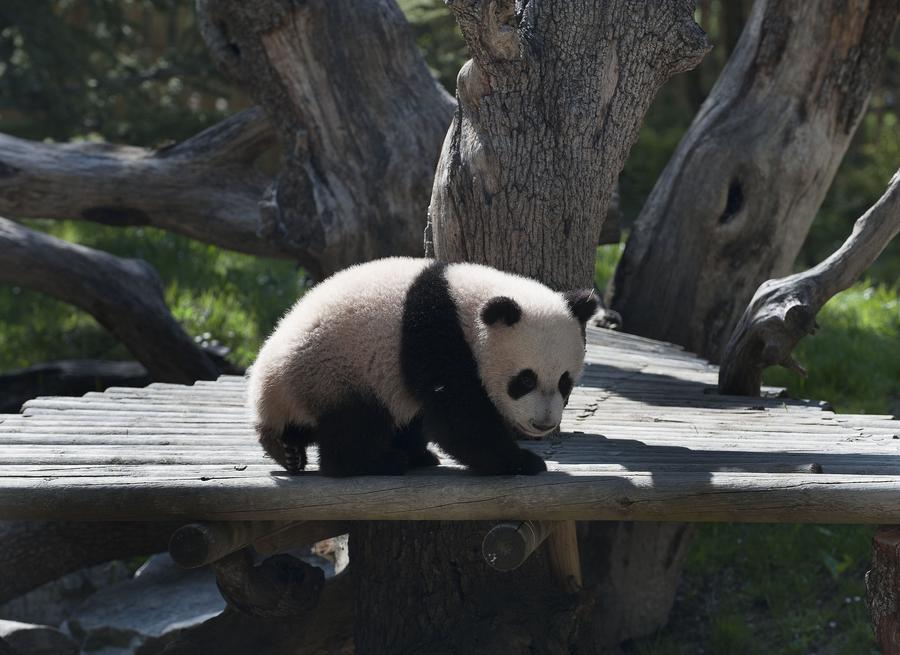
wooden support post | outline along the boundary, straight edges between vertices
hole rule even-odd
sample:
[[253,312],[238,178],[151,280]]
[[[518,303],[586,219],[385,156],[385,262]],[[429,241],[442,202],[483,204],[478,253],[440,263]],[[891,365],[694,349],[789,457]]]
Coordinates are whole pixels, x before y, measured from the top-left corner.
[[549,536],[547,544],[549,563],[554,576],[568,593],[575,593],[581,590],[583,583],[576,527],[576,522],[572,520],[559,521],[556,527]]
[[547,540],[549,563],[554,576],[559,582],[563,589],[573,593],[581,589],[582,583],[579,553],[574,521],[523,521],[498,523],[488,532],[483,541],[482,552],[486,562],[493,568],[499,571],[511,571],[522,565],[541,543]]
[[873,539],[873,560],[872,567],[866,574],[867,601],[877,643],[884,655],[900,655],[900,527],[890,526],[881,526]]

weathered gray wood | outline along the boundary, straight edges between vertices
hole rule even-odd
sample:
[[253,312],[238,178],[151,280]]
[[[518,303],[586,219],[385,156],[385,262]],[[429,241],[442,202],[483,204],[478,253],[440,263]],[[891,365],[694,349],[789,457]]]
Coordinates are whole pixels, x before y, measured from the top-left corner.
[[294,252],[297,259],[317,276],[369,259],[390,254],[421,254],[426,211],[437,155],[455,103],[431,75],[394,0],[319,0],[297,3],[267,0],[248,3],[237,0],[198,0],[197,7],[201,32],[216,62],[267,110],[285,160],[275,186],[262,207],[262,221],[267,232]]
[[839,249],[818,265],[804,272],[765,282],[757,290],[737,325],[725,349],[719,376],[719,388],[722,393],[749,395],[758,395],[764,369],[773,365],[780,365],[805,374],[805,370],[791,353],[800,339],[816,330],[815,318],[825,303],[835,295],[851,286],[875,260],[885,247],[900,231],[900,170],[897,170],[884,195],[855,223],[852,233]]
[[726,67],[653,190],[633,228],[615,276],[612,308],[622,314],[625,330],[678,343],[717,362],[744,308],[762,281],[789,273],[816,213],[856,129],[881,69],[900,10],[900,0],[854,3],[840,0],[757,0],[737,47]]
[[170,313],[164,300],[162,284],[154,269],[141,260],[121,258],[77,244],[71,244],[46,234],[29,229],[5,218],[0,218],[0,281],[15,284],[50,295],[77,306],[90,313],[128,348],[155,379],[176,382],[189,382],[199,379],[216,379],[218,371],[214,363],[183,329]]
[[269,257],[293,257],[289,245],[267,235],[258,207],[269,183],[268,178],[252,166],[255,158],[274,145],[274,134],[261,109],[252,107],[179,144],[160,150],[92,143],[48,144],[0,134],[0,163],[5,174],[0,175],[0,213],[19,218],[30,217],[87,220],[118,226],[150,225],[230,249]]
[[674,74],[693,68],[709,48],[704,35],[692,18],[693,2],[676,0],[650,3],[627,0],[608,2],[533,2],[517,5],[510,0],[491,2],[454,0],[447,3],[455,15],[473,58],[462,67],[457,82],[458,109],[446,138],[438,165],[429,213],[429,234],[438,260],[480,262],[537,278],[555,288],[586,287],[593,280],[594,252],[614,186],[645,113],[659,87]]
[[241,478],[238,483],[229,475],[162,479],[114,476],[68,476],[63,473],[36,479],[4,474],[0,483],[0,515],[11,520],[40,517],[55,520],[303,520],[493,520],[550,519],[652,521],[702,521],[829,523],[900,523],[900,477],[893,475],[857,475],[708,472],[687,473],[559,471],[531,478],[477,478],[459,469],[442,475],[411,474],[398,479],[379,477],[329,479],[311,473],[293,479],[279,474]]
[[[715,367],[692,370],[665,354],[678,352],[664,347],[649,367],[642,356],[629,357],[629,337],[588,329],[589,348],[587,381],[601,370],[602,387],[580,386],[573,393],[559,439],[522,443],[547,458],[552,473],[532,479],[473,477],[446,458],[438,469],[399,478],[362,478],[347,482],[323,479],[315,471],[318,456],[310,450],[310,471],[292,478],[262,455],[243,405],[243,378],[232,376],[191,386],[156,384],[144,389],[115,389],[78,398],[39,399],[29,405],[42,414],[0,416],[0,516],[12,518],[176,518],[188,520],[302,520],[343,518],[469,518],[552,519],[625,518],[639,520],[686,517],[701,520],[769,520],[888,522],[900,474],[900,422],[885,417],[839,415],[803,401],[724,397],[702,393],[715,379]],[[625,375],[607,363],[614,353],[635,367]],[[679,403],[694,402],[697,406],[661,405],[665,388]],[[833,492],[838,500],[829,514]]]

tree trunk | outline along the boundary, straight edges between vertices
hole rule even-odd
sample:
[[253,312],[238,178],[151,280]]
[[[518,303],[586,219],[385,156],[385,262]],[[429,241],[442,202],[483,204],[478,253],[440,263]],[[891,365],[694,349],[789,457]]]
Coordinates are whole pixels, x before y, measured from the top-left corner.
[[625,331],[673,342],[717,361],[726,341],[755,290],[764,280],[788,274],[862,115],[881,68],[900,9],[898,0],[848,3],[837,0],[801,1],[757,0],[737,48],[710,95],[651,194],[635,224],[615,277],[612,307],[622,315]]
[[[707,50],[704,36],[692,20],[693,2],[555,2],[548,0],[479,2],[458,0],[450,3],[474,57],[459,73],[457,112],[446,139],[436,175],[429,214],[434,253],[444,261],[475,261],[535,277],[558,289],[589,286],[593,277],[594,251],[615,181],[655,92],[667,78],[696,64]],[[481,554],[481,540],[492,525],[478,522],[359,524],[351,535],[351,560],[357,587],[356,653],[601,653],[614,649],[625,639],[647,633],[663,624],[670,608],[686,540],[684,527],[659,524],[580,524],[578,529],[585,591],[567,595],[551,575],[546,542],[522,567],[505,574],[486,567]]]
[[692,68],[707,51],[705,37],[691,17],[692,2],[676,1],[646,3],[530,2],[517,14],[512,1],[481,2],[458,0],[450,3],[474,58],[459,71],[457,90],[459,105],[446,139],[436,174],[429,216],[435,255],[442,260],[484,263],[534,277],[557,289],[588,286],[593,278],[595,250],[617,177],[635,140],[644,115],[658,88],[672,75]]
[[356,263],[387,255],[420,254],[427,206],[436,159],[454,104],[428,71],[403,16],[393,0],[311,0],[300,3],[283,0],[265,0],[249,3],[238,0],[197,0],[201,30],[215,60],[267,111],[283,153],[282,168],[274,189],[263,207],[263,220],[317,277]]

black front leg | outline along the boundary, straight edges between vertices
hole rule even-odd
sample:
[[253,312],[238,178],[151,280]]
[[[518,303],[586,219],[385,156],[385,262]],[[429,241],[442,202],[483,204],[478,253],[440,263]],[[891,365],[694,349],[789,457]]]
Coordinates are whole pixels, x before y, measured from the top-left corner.
[[516,474],[533,475],[547,470],[546,465],[541,457],[516,445],[513,433],[486,396],[479,398],[477,394],[452,394],[440,389],[425,404],[423,415],[423,430],[427,439],[438,444],[443,450],[477,474],[484,475]]

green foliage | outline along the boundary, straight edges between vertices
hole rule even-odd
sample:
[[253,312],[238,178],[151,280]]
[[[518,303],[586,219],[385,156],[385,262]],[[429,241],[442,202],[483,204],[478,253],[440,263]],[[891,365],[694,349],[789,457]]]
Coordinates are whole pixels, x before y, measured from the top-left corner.
[[685,573],[669,626],[658,634],[635,644],[631,652],[652,655],[696,653],[698,644],[713,655],[750,655],[800,655],[813,652],[824,654],[864,654],[876,652],[864,600],[864,575],[869,563],[872,528],[855,526],[700,524],[687,560]]
[[595,271],[594,280],[595,286],[601,293],[605,291],[609,283],[613,278],[617,264],[624,251],[625,242],[623,241],[617,244],[612,244],[600,246],[596,249],[595,262]]
[[150,146],[187,137],[232,112],[236,95],[218,75],[208,55],[196,25],[193,3],[189,0],[60,0],[50,3],[37,3],[24,0],[7,0],[0,4],[0,130],[28,138],[66,140],[80,136],[97,135],[107,140]]

